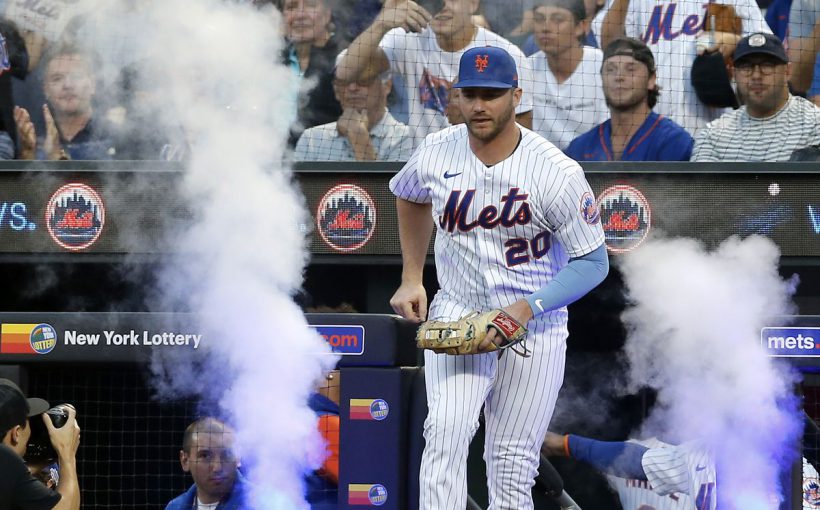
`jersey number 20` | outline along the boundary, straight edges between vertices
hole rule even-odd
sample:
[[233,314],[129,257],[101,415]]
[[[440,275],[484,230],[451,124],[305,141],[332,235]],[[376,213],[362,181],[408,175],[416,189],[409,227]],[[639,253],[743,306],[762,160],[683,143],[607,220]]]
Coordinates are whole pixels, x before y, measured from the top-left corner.
[[540,259],[546,254],[550,247],[550,237],[548,231],[543,231],[530,240],[523,238],[516,238],[510,239],[503,244],[507,249],[505,253],[506,263],[507,267],[512,267],[520,264],[529,262],[531,260],[530,251],[533,259]]

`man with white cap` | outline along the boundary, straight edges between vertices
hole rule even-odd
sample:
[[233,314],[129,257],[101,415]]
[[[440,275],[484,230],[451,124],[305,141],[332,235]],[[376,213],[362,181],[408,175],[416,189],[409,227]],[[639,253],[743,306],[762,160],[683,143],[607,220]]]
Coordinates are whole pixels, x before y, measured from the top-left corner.
[[[50,407],[46,401],[36,398],[26,399],[20,389],[9,379],[0,379],[0,435],[2,441],[0,451],[0,509],[29,510],[39,509],[76,510],[80,508],[80,493],[76,465],[76,453],[79,445],[80,431],[76,421],[76,410],[70,405],[63,406],[69,417],[63,427],[55,428],[50,419],[44,414]],[[51,490],[31,475],[23,460],[31,433],[30,417],[44,421],[52,444],[57,454],[60,467],[60,481],[57,491]]]

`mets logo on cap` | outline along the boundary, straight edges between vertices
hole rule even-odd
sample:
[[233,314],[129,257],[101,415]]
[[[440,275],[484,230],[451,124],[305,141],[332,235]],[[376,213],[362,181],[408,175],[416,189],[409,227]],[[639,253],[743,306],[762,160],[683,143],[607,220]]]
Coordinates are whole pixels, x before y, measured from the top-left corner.
[[518,87],[518,79],[516,63],[512,56],[502,48],[491,46],[469,48],[460,57],[458,78],[453,88],[486,88],[509,89]]
[[99,194],[88,185],[77,183],[70,183],[59,188],[51,197],[46,208],[45,219],[48,231],[54,241],[63,248],[74,251],[80,251],[88,248],[96,242],[102,232],[105,221],[105,207]]
[[485,54],[486,55],[476,55],[475,60],[475,65],[478,72],[484,72],[489,63],[489,55]]

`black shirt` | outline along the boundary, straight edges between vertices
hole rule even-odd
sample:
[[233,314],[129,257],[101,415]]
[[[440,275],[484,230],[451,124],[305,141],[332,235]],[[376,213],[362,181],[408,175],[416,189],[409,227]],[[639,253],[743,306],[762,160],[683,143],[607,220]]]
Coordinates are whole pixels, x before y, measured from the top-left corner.
[[[333,35],[323,47],[311,46],[308,66],[303,73],[304,79],[316,79],[316,85],[306,93],[302,92],[298,100],[297,122],[301,125],[292,129],[290,142],[293,147],[303,129],[336,121],[342,115],[342,109],[334,94],[333,83],[335,72],[335,61],[337,56],[347,46]],[[284,50],[283,59],[286,64],[291,65],[295,55],[294,46],[290,44]]]
[[22,459],[10,447],[0,443],[0,510],[48,510],[57,505],[61,498],[60,494],[47,488],[43,483],[33,477],[29,472]]

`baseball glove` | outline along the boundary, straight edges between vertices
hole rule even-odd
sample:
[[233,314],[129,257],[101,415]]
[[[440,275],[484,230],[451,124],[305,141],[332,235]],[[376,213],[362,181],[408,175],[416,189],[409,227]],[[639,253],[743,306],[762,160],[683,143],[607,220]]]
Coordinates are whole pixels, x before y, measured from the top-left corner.
[[[499,308],[483,313],[474,312],[456,321],[427,321],[420,326],[417,332],[416,339],[417,347],[431,350],[438,353],[444,353],[455,355],[477,354],[479,346],[490,328],[494,328],[504,340],[500,347],[493,344],[485,352],[508,349],[524,357],[529,357],[530,354],[526,346],[526,337],[527,329],[510,315]],[[518,343],[522,344],[520,350],[515,348]]]

